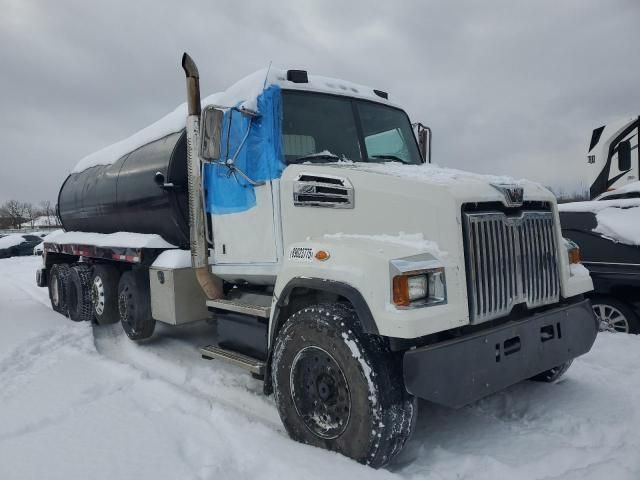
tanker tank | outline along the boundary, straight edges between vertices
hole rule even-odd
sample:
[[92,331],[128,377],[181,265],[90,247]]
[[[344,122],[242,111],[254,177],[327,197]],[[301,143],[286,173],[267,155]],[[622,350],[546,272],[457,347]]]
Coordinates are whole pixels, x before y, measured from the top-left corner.
[[188,201],[186,146],[186,135],[184,129],[142,146],[122,156],[111,165],[96,165],[79,172],[71,173],[61,187],[58,198],[58,212],[63,228],[68,231],[105,233],[126,232],[157,234],[163,237],[166,241],[182,248],[189,248]]

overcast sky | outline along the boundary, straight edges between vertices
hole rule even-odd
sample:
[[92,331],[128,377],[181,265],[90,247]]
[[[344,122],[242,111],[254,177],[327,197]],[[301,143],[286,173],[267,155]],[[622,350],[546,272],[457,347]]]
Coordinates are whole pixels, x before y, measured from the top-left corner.
[[390,92],[391,100],[404,106],[413,119],[433,127],[433,161],[443,166],[529,178],[570,189],[580,185],[591,130],[613,119],[640,114],[640,0],[388,2],[316,1],[249,2],[118,0],[98,1],[78,0],[0,0],[0,202],[13,198],[25,201],[55,200],[60,184],[80,157],[127,136],[167,113],[185,100],[184,76],[178,64],[183,51],[188,51],[199,64],[203,94],[221,90],[243,76],[270,64],[346,79]]

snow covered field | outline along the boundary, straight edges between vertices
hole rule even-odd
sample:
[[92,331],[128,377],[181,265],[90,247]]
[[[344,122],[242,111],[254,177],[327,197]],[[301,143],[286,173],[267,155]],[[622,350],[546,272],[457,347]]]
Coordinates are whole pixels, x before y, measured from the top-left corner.
[[407,448],[388,470],[374,471],[333,453],[291,442],[284,432],[271,399],[261,396],[261,384],[240,370],[220,363],[201,360],[197,348],[207,343],[208,324],[169,329],[160,325],[151,341],[138,346],[125,337],[119,326],[101,327],[74,323],[51,311],[46,290],[35,287],[34,274],[39,258],[22,257],[0,260],[0,479],[208,479],[367,479],[392,478],[463,479],[640,479],[640,337],[601,333],[592,352],[576,361],[563,381],[552,385],[527,382],[457,411],[421,403],[417,431]]

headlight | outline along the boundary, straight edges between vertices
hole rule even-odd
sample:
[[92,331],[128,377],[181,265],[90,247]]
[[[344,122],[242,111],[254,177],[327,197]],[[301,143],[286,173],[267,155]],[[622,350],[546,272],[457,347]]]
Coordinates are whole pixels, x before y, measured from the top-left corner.
[[393,289],[392,300],[395,305],[399,307],[418,307],[446,303],[446,294],[444,274],[444,267],[440,267],[422,271],[414,270],[410,272],[398,274],[393,277]]

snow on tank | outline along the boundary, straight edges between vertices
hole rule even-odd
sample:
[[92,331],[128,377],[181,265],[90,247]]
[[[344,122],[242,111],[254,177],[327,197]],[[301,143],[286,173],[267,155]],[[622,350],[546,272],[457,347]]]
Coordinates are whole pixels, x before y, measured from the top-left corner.
[[[257,113],[257,99],[264,90],[272,85],[276,85],[283,89],[309,91],[354,97],[370,100],[389,105],[393,104],[375,92],[373,88],[334,78],[316,75],[308,75],[308,83],[299,83],[287,80],[287,70],[271,66],[257,71],[240,80],[224,91],[212,94],[202,100],[202,106],[213,105],[227,108],[236,107]],[[79,161],[70,173],[78,173],[97,165],[108,165],[112,164],[124,155],[142,146],[176,132],[185,128],[187,112],[186,102],[164,117],[127,138],[88,155]]]

